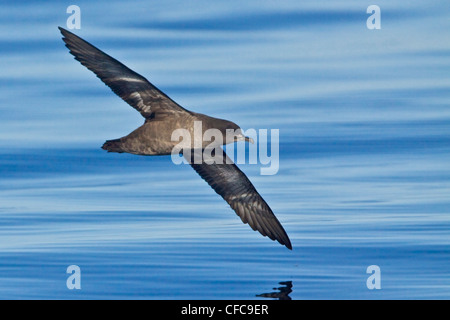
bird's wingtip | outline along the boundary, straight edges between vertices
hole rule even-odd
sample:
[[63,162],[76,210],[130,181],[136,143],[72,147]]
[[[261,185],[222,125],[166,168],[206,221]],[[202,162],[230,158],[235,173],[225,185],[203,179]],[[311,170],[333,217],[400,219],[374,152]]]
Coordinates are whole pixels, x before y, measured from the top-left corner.
[[60,26],[58,26],[58,28],[61,33],[64,37],[68,37],[67,36],[72,34],[71,32],[65,29]]
[[285,239],[284,239],[281,241],[278,240],[278,242],[287,248],[287,249],[292,250],[292,245],[289,238]]

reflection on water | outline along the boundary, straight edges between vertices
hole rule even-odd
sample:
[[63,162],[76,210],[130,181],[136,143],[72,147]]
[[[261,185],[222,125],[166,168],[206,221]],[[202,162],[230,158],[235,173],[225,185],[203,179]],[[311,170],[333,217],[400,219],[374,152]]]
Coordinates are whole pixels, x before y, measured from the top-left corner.
[[272,298],[280,300],[292,300],[290,296],[289,295],[292,291],[292,281],[286,281],[284,282],[279,282],[280,286],[281,284],[282,286],[277,288],[273,288],[273,290],[278,290],[275,292],[265,293],[257,295],[256,294],[257,297]]
[[[69,55],[56,26],[66,26],[66,6],[54,0],[39,4],[29,1],[1,3],[0,56],[2,67],[0,81],[0,298],[28,298],[97,299],[101,298],[178,299],[418,299],[448,299],[450,295],[450,137],[450,84],[448,73],[450,50],[448,8],[439,3],[391,1],[380,4],[382,19],[381,30],[366,29],[367,9],[358,1],[348,0],[324,4],[313,1],[199,1],[193,2],[157,1],[137,2],[78,2],[82,12],[82,29],[75,32],[134,69],[188,109],[239,123],[243,129],[280,129],[280,161],[277,175],[260,176],[260,165],[240,165],[283,224],[293,243],[292,252],[250,230],[188,165],[175,166],[168,157],[145,157],[123,154],[108,154],[99,148],[104,141],[126,135],[142,123],[144,119]],[[80,266],[82,290],[67,290],[67,266]],[[372,264],[381,269],[381,290],[367,290],[367,269]],[[267,291],[282,279],[288,279],[271,292]]]

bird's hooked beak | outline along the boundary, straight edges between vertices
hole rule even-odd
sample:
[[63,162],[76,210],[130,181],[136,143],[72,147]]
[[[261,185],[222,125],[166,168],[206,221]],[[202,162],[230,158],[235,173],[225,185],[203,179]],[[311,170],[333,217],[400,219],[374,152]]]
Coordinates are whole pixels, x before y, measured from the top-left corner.
[[254,140],[250,137],[248,137],[244,135],[241,132],[237,137],[236,141],[246,141],[251,143],[254,144]]
[[235,136],[235,141],[246,141],[251,143],[254,144],[254,140],[250,137],[248,137],[243,134],[241,129],[238,129]]
[[249,142],[253,144],[254,144],[254,140],[250,137],[244,136],[244,140]]

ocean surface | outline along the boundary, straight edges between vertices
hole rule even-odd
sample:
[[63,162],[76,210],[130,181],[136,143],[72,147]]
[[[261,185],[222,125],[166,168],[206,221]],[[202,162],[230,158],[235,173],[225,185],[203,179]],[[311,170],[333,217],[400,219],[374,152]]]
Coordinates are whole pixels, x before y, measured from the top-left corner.
[[[244,129],[279,129],[279,171],[274,175],[260,175],[261,164],[239,164],[282,223],[292,240],[292,252],[245,226],[228,205],[187,165],[175,165],[169,156],[153,157],[107,153],[100,148],[105,140],[122,137],[141,125],[144,119],[68,53],[57,27],[67,28],[69,2],[53,1],[0,2],[0,299],[426,299],[450,299],[450,4],[446,1],[378,1],[381,29],[369,29],[367,7],[373,3],[357,1],[145,1],[111,1],[77,1],[81,14],[81,29],[72,31],[135,70],[189,110],[234,121]],[[68,266],[78,265],[80,289],[68,289]],[[379,272],[367,272],[369,266],[379,266]]]

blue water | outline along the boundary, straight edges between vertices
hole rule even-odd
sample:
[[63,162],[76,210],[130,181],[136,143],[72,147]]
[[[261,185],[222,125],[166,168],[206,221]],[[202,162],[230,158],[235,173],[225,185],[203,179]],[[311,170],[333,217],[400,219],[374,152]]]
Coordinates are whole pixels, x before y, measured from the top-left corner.
[[[81,10],[81,29],[73,31],[151,80],[181,105],[191,110],[234,121],[244,129],[280,129],[280,163],[277,175],[260,175],[260,165],[240,165],[283,224],[293,243],[293,252],[251,230],[188,165],[175,166],[168,157],[143,157],[126,154],[109,154],[99,148],[105,140],[124,136],[140,125],[144,119],[69,55],[56,26],[66,27],[68,3],[27,1],[0,4],[0,299],[282,299],[450,299],[450,7],[446,1],[377,1],[381,9],[381,30],[369,30],[366,26],[368,4],[360,1],[153,1],[76,1]],[[66,285],[68,265],[78,265],[81,270],[81,289],[69,290]],[[381,289],[368,290],[366,268],[372,264],[380,267]]]

